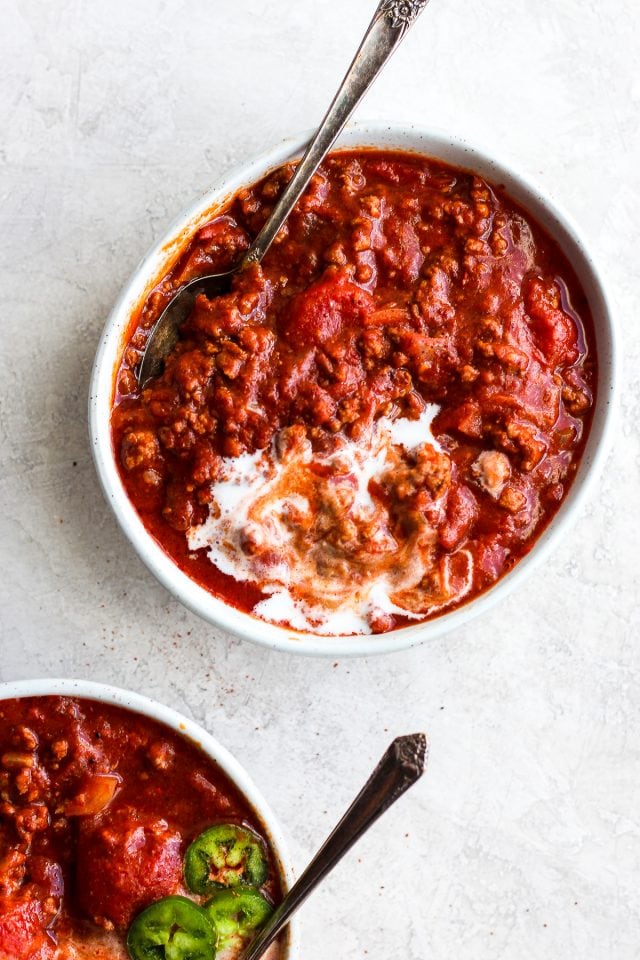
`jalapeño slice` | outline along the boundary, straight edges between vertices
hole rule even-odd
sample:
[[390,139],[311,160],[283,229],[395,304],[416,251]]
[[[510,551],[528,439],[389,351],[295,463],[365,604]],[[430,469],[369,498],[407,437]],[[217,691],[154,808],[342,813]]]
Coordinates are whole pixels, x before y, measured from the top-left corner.
[[205,911],[191,900],[180,896],[170,896],[154,903],[145,909],[134,919],[127,936],[127,949],[132,960],[214,960],[216,952],[216,931]]
[[233,887],[239,885],[261,886],[266,881],[268,870],[267,861],[262,842],[253,832],[243,827],[231,824],[218,824],[207,829],[190,845],[186,852],[184,864],[185,883],[191,891],[201,895],[211,893],[221,887]]
[[241,887],[237,886],[219,890],[206,904],[204,908],[217,932],[217,947],[220,952],[230,947],[241,948],[254,932],[263,926],[273,911],[272,906],[256,887]]

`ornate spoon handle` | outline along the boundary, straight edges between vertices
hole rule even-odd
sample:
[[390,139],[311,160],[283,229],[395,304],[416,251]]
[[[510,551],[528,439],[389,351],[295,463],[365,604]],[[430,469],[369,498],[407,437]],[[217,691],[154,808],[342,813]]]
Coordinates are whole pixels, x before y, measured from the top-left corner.
[[344,855],[372,824],[411,786],[419,779],[424,770],[427,752],[427,740],[424,734],[420,733],[397,738],[393,741],[364,787],[314,858],[274,913],[269,921],[243,955],[242,960],[258,960],[286,924],[291,916]]
[[429,0],[381,0],[367,31],[338,91],[313,139],[309,145],[294,175],[278,201],[272,213],[244,258],[242,265],[261,261],[290,212],[306,188],[311,178],[337,138],[353,111],[395,50],[410,27],[427,4]]

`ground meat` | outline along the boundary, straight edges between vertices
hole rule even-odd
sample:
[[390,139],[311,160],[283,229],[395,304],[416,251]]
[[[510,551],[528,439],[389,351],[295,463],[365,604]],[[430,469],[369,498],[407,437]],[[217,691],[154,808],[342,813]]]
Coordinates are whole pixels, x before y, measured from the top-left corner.
[[477,480],[482,489],[495,499],[499,497],[511,473],[511,469],[508,457],[504,454],[497,451],[482,451],[471,466],[471,473]]
[[160,447],[157,435],[151,429],[145,430],[130,430],[124,435],[121,447],[123,465],[127,471],[131,471],[142,465],[149,466],[159,455]]

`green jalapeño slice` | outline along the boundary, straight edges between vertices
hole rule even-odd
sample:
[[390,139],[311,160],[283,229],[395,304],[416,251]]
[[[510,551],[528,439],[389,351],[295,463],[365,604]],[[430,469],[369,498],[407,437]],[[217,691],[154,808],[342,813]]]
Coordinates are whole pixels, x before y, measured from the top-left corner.
[[214,960],[216,952],[216,931],[204,909],[185,897],[169,896],[150,905],[137,916],[129,929],[127,940],[127,949],[132,960]]
[[230,887],[218,891],[205,905],[204,909],[211,920],[217,932],[217,947],[220,952],[230,948],[241,949],[254,932],[263,926],[272,913],[272,906],[256,887]]
[[218,824],[207,829],[190,845],[185,855],[184,868],[185,882],[191,891],[199,895],[209,894],[221,887],[233,887],[239,885],[261,886],[266,881],[268,869],[266,857],[262,843],[258,837],[248,829],[232,824]]

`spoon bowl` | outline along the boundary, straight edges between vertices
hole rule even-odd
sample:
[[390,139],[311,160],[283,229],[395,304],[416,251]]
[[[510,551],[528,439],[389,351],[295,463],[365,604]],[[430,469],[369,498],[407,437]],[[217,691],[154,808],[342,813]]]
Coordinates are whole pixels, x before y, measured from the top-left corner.
[[196,298],[201,294],[211,299],[229,292],[236,268],[224,272],[195,278],[186,283],[167,305],[156,322],[147,340],[137,372],[139,386],[142,390],[150,381],[161,374],[165,360],[178,342],[180,329],[192,311]]

